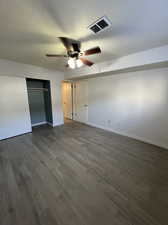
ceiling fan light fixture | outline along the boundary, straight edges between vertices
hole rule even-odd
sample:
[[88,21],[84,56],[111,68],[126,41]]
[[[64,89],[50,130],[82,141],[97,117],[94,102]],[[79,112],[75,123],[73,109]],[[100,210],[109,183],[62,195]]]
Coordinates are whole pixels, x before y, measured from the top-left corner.
[[75,69],[76,67],[75,59],[71,58],[68,59],[68,64],[71,69]]
[[84,65],[82,61],[79,59],[77,59],[76,62],[77,67],[79,68],[83,66]]

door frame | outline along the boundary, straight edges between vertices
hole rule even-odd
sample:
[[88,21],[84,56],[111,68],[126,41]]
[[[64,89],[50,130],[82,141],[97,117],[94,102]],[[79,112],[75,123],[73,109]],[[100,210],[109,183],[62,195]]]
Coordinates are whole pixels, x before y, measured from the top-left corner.
[[[73,82],[63,81],[62,84],[62,102],[64,114],[64,118],[67,118],[73,120],[74,114],[73,110],[74,108],[74,89]],[[67,84],[69,84],[71,89],[70,92],[71,93],[70,100],[71,101],[70,104],[70,112],[67,114],[71,115],[67,117],[66,115],[65,117],[65,105],[67,101],[65,98],[67,98],[66,94],[67,90],[65,86]]]
[[[73,116],[74,114],[73,120],[83,123],[87,124],[88,122],[88,80],[79,80],[73,83]],[[85,88],[87,88],[86,93],[86,101],[87,102],[83,103],[84,107],[87,107],[87,112],[86,110],[87,115],[86,116],[86,120],[84,121],[78,119],[77,116],[77,109],[76,111],[77,107],[77,87],[78,83],[82,83],[85,82],[87,83],[87,87]]]

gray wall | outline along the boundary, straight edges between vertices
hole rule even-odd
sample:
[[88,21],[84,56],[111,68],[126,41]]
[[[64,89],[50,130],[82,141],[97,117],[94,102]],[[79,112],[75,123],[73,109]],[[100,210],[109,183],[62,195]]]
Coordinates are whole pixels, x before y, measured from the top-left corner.
[[167,148],[168,148],[168,76],[168,68],[163,68],[161,69],[155,69],[115,75],[100,78],[88,79],[88,91],[89,89],[88,98],[89,102],[88,113],[88,118],[89,124],[119,133],[128,136],[161,146]]
[[0,76],[0,140],[11,137],[19,135],[24,133],[31,132],[31,126],[29,110],[27,93],[26,82],[24,78],[16,77],[4,76]]

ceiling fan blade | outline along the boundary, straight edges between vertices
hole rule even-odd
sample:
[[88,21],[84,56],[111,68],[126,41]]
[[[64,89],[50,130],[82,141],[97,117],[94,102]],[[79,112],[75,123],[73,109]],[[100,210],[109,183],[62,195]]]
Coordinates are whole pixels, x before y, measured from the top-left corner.
[[72,42],[72,46],[75,52],[80,52],[80,48],[81,44],[79,41],[77,41],[73,43]]
[[101,53],[101,51],[100,47],[94,47],[96,48],[89,49],[85,51],[84,50],[84,55],[90,55],[97,54]]
[[70,39],[65,37],[59,37],[59,38],[63,44],[67,51],[70,51],[72,46]]
[[80,59],[82,62],[84,64],[88,66],[92,66],[94,63],[84,58],[80,58]]
[[59,38],[63,44],[64,46],[67,50],[68,51],[73,50],[79,52],[80,52],[81,42],[76,40],[64,37],[59,37]]
[[46,54],[46,57],[69,57],[67,55],[63,55],[53,54]]

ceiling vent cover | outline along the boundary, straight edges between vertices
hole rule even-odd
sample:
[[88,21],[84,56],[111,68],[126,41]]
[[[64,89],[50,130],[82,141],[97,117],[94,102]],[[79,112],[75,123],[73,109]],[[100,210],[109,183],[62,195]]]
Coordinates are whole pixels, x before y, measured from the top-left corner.
[[88,28],[89,29],[94,33],[96,34],[103,31],[104,30],[108,28],[112,25],[111,21],[105,16],[102,17],[95,22],[91,24]]

